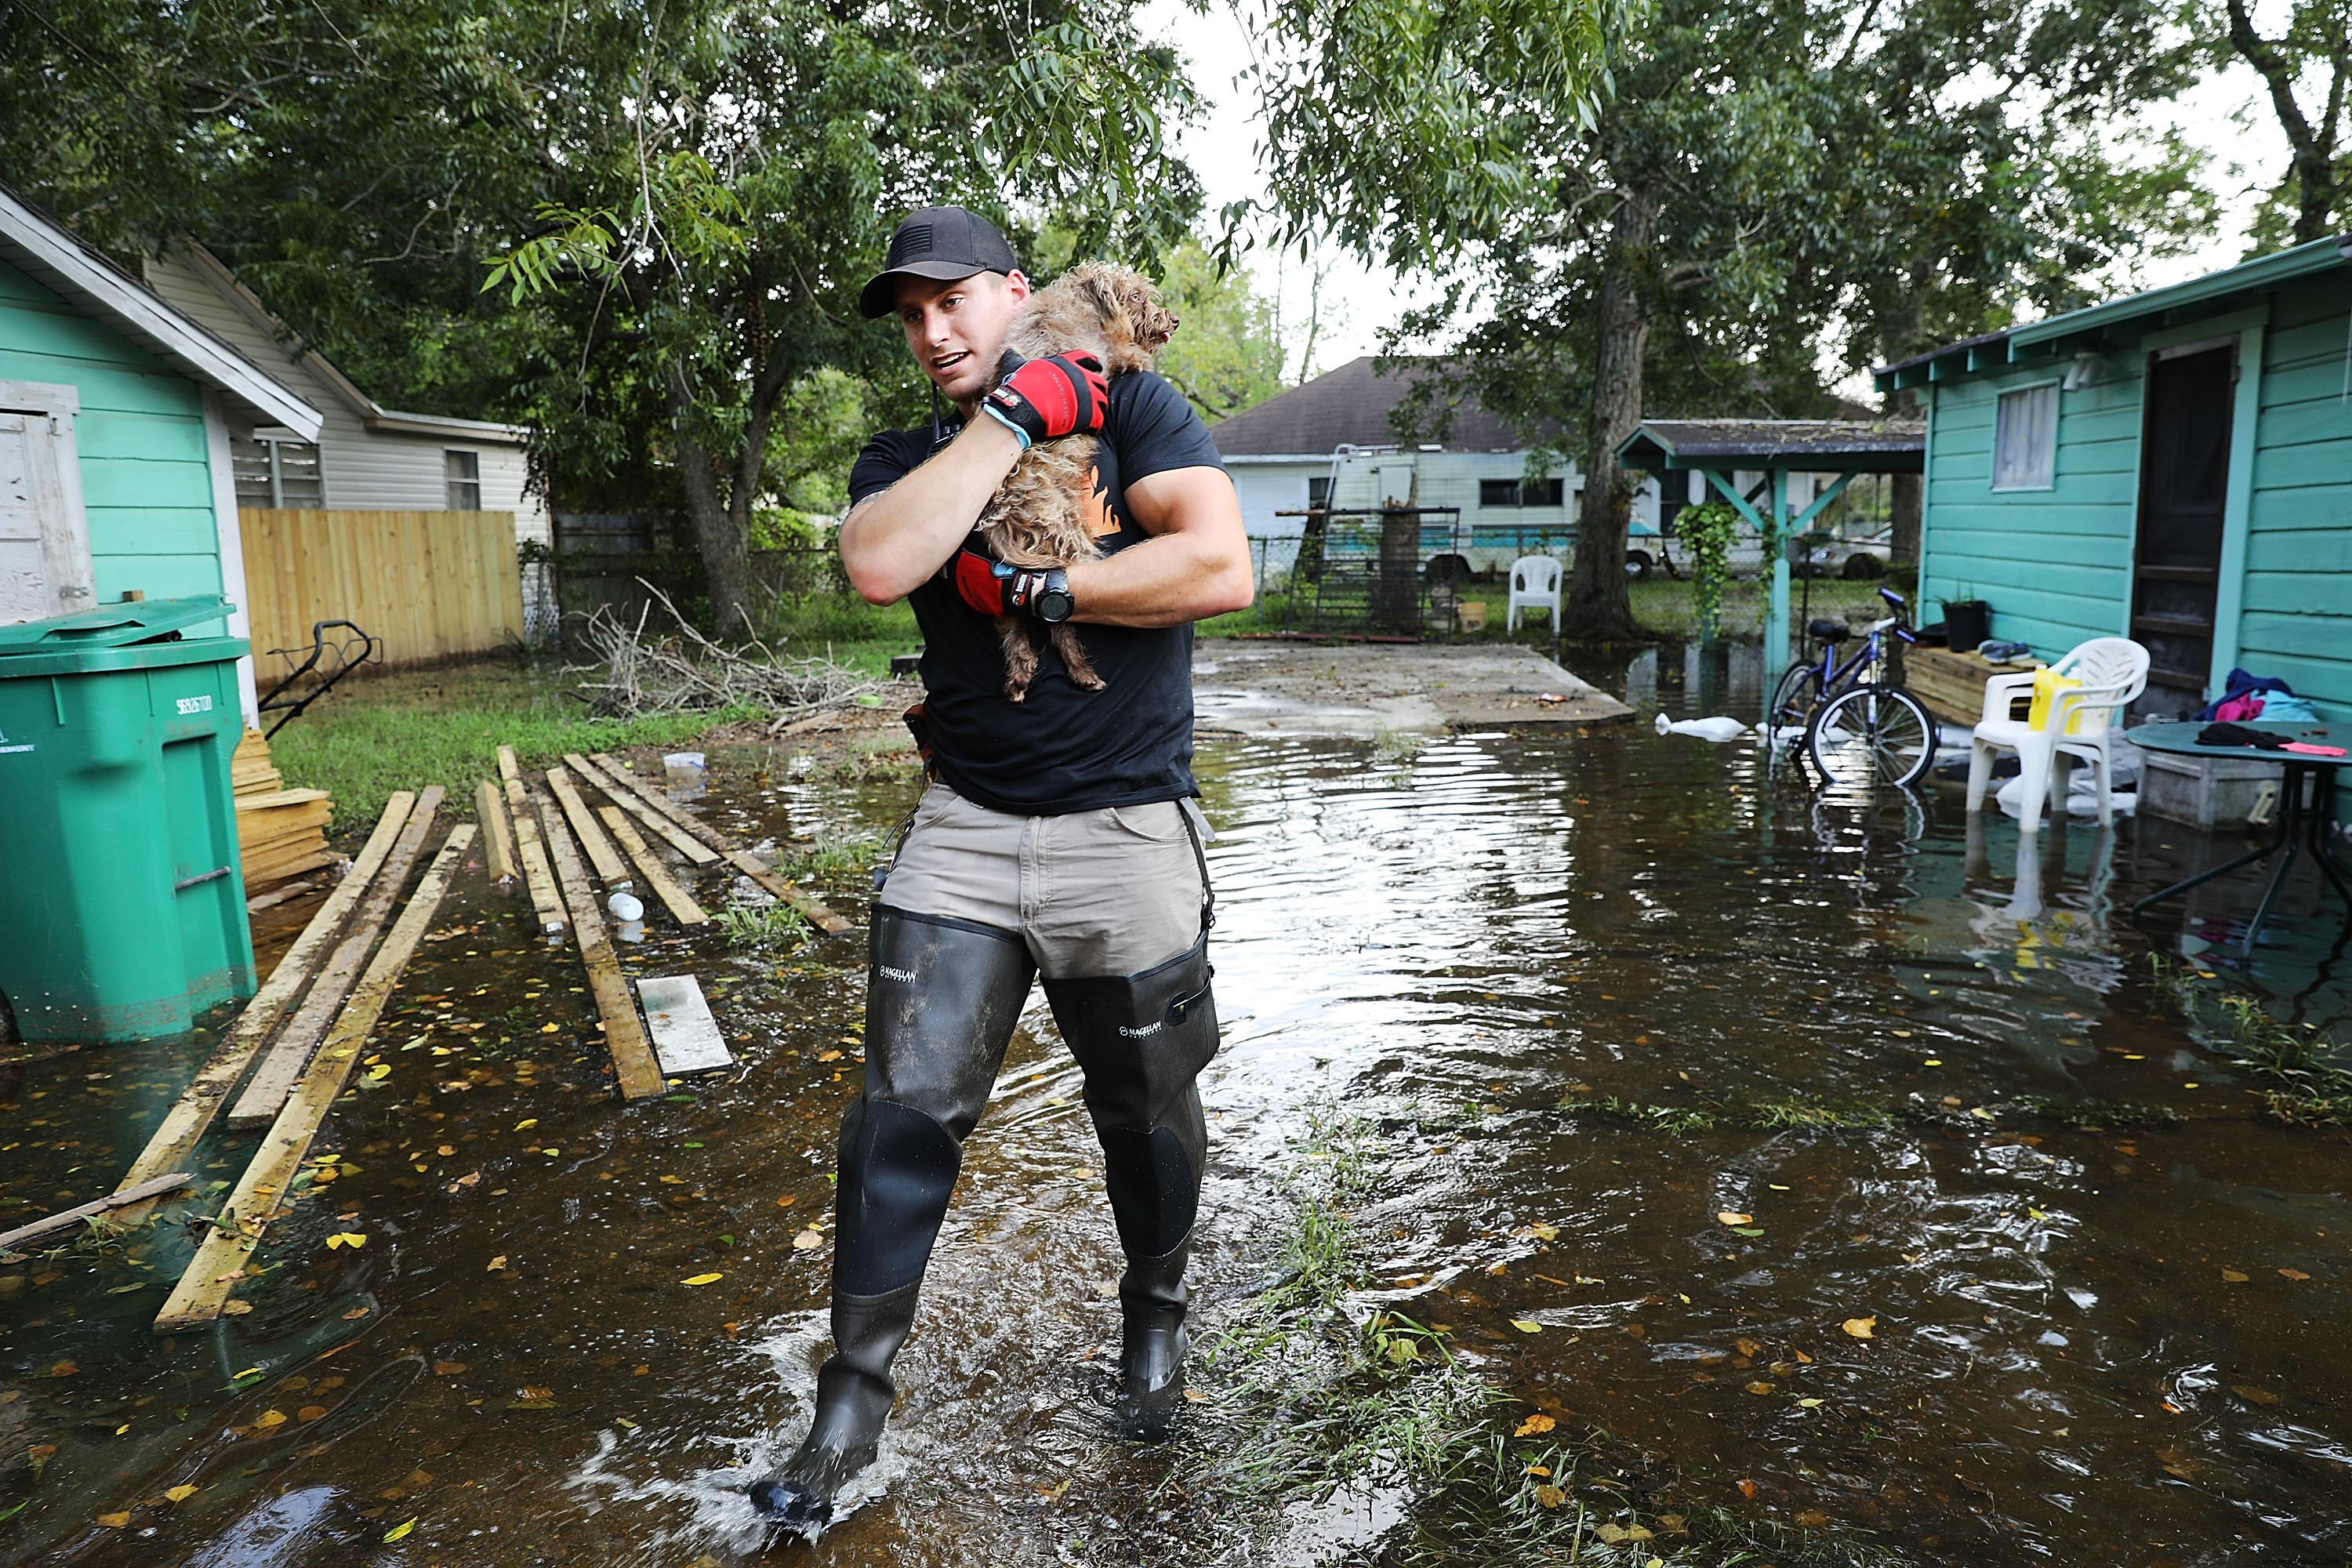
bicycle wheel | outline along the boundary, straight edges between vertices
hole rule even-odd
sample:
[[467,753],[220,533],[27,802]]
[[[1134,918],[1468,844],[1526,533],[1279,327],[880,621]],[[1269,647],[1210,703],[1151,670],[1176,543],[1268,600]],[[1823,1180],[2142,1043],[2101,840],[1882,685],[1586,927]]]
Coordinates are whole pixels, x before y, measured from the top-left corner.
[[1917,699],[1900,688],[1864,684],[1833,697],[1815,713],[1808,741],[1809,752],[1825,781],[1856,786],[1877,784],[1908,785],[1919,780],[1934,762],[1937,732],[1933,720]]
[[1822,699],[1820,670],[1808,664],[1792,665],[1782,676],[1766,714],[1768,734],[1774,742],[1784,744],[1798,742]]

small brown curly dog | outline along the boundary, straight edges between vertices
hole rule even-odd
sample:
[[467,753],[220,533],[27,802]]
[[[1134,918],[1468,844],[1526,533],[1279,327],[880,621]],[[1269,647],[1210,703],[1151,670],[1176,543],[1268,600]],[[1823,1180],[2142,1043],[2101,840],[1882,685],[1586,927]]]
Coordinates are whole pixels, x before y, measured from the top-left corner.
[[[1148,279],[1135,271],[1098,261],[1076,266],[1032,297],[1009,331],[1008,347],[1029,359],[1086,351],[1097,356],[1108,379],[1150,367],[1179,324]],[[1034,446],[1024,453],[982,514],[979,524],[995,558],[1017,568],[1042,569],[1097,559],[1101,552],[1088,523],[1097,440],[1092,436],[1074,435]],[[1040,632],[1049,638],[1073,682],[1087,690],[1102,690],[1107,684],[1092,668],[1075,626],[1066,624],[1045,627],[1023,618],[1004,616],[997,619],[1005,668],[1005,694],[1013,702],[1024,700],[1039,665]]]

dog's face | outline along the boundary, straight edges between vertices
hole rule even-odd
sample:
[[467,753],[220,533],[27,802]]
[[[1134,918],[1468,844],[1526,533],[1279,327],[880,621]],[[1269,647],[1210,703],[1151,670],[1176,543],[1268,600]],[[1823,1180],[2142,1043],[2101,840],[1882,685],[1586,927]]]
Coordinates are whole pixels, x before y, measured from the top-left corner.
[[1169,342],[1180,323],[1178,318],[1162,304],[1158,289],[1139,273],[1122,270],[1110,284],[1108,290],[1118,316],[1127,323],[1138,347],[1147,354],[1155,354]]

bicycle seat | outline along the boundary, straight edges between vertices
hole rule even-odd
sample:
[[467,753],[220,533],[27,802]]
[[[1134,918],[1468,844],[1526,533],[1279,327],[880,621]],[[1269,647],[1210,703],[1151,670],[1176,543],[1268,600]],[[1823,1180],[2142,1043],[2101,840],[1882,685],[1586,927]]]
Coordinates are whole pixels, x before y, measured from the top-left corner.
[[1832,644],[1847,640],[1852,635],[1849,626],[1843,623],[1815,617],[1808,623],[1807,633],[1813,639]]

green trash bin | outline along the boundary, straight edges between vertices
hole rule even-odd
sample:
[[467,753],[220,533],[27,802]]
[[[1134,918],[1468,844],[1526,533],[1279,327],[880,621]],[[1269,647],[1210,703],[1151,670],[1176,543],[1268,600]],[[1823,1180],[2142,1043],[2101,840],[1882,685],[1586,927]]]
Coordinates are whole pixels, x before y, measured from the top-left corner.
[[236,662],[248,649],[244,638],[184,636],[184,628],[222,619],[231,607],[218,595],[109,605],[64,616],[0,627],[0,994],[25,1041],[130,1041],[185,1033],[201,1012],[257,989],[238,848],[230,760],[243,731]]

